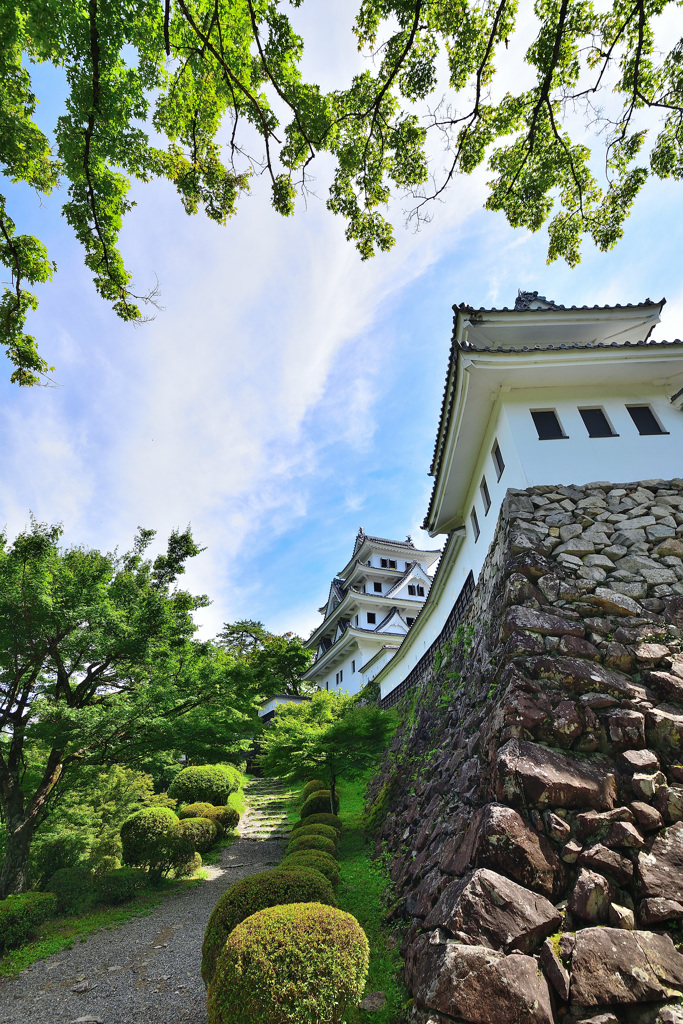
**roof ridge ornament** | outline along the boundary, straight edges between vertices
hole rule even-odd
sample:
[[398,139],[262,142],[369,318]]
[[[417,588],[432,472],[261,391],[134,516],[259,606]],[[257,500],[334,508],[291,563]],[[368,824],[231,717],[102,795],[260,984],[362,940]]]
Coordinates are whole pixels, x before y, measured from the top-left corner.
[[522,311],[541,308],[550,309],[562,309],[565,308],[548,299],[544,295],[539,295],[538,291],[524,291],[520,289],[518,292],[514,307],[514,311]]

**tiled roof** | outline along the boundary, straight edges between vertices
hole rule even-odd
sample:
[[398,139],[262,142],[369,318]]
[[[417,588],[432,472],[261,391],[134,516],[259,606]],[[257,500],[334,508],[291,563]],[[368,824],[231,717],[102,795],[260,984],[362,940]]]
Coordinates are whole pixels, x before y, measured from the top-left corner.
[[[643,302],[634,304],[563,306],[535,293],[519,292],[514,309],[505,306],[501,309],[481,307],[477,309],[463,302],[452,307],[455,315],[446,378],[443,391],[437,432],[429,471],[429,475],[438,477],[443,453],[443,441],[449,429],[455,393],[455,375],[457,371],[457,350],[508,353],[558,350],[656,346],[661,345],[682,345],[683,341],[679,339],[658,342],[647,340],[635,342],[584,344],[569,345],[565,344],[514,348],[508,347],[478,346],[470,342],[459,343],[456,336],[458,313],[481,314],[501,312],[546,313],[554,311],[583,309],[588,310],[633,309],[654,307],[664,304],[665,298],[659,304],[648,298]],[[422,524],[422,529],[427,529],[436,487],[436,478],[430,496],[427,513]],[[547,304],[536,309],[530,308],[527,302],[536,300]]]

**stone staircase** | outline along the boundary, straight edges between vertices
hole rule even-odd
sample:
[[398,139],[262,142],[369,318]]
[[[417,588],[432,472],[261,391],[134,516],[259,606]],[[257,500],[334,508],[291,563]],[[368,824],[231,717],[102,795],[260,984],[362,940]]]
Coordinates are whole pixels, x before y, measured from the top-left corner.
[[287,799],[287,794],[282,782],[275,779],[262,779],[258,778],[249,780],[244,787],[247,806],[238,826],[238,832],[241,838],[251,840],[287,838],[291,830],[284,807]]

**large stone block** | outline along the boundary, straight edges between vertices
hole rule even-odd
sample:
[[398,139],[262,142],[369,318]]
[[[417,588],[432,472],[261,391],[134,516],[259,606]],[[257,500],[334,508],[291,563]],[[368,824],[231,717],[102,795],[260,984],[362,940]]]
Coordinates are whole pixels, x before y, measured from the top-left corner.
[[678,706],[663,704],[648,710],[646,717],[646,725],[648,744],[658,749],[662,749],[674,755],[679,756],[683,741],[683,713]]
[[521,954],[505,955],[482,946],[471,946],[448,942],[430,942],[428,937],[420,935],[411,952],[412,969],[409,975],[418,1008],[440,1012],[469,1024],[500,1024],[513,1021],[517,1024],[554,1024],[548,986],[534,958]]
[[683,822],[678,822],[666,830],[656,838],[649,853],[643,851],[639,852],[637,865],[640,878],[640,892],[643,897],[658,897],[679,901],[683,893]]
[[490,803],[476,813],[465,836],[460,840],[453,840],[446,844],[440,862],[442,870],[460,876],[472,868],[485,867],[504,873],[523,885],[546,896],[551,896],[561,891],[564,875],[563,867],[551,843],[529,826],[522,816],[512,808],[499,803]]
[[600,758],[580,760],[526,741],[510,740],[498,751],[496,767],[496,795],[499,800],[515,804],[527,804],[538,808],[553,807],[579,808],[585,806],[607,811],[614,806],[617,793],[615,776],[608,762]]
[[546,635],[561,636],[566,634],[577,637],[582,637],[586,634],[582,623],[543,611],[536,610],[522,605],[514,605],[507,610],[503,636],[508,636],[516,629],[528,630]]
[[591,692],[604,693],[623,698],[643,697],[648,694],[644,687],[635,683],[624,673],[577,658],[543,656],[529,659],[526,669],[534,679],[546,679],[559,683],[572,692],[581,694]]
[[683,989],[683,957],[676,950],[670,937],[645,931],[631,931],[606,927],[602,928],[587,928],[576,933],[571,968],[570,999],[580,1006],[604,1006],[661,1000]]
[[444,928],[462,942],[465,937],[474,943],[505,951],[516,949],[529,953],[541,944],[544,939],[559,927],[561,915],[547,899],[488,869],[478,869],[463,878],[452,882],[444,891],[424,923],[426,928]]

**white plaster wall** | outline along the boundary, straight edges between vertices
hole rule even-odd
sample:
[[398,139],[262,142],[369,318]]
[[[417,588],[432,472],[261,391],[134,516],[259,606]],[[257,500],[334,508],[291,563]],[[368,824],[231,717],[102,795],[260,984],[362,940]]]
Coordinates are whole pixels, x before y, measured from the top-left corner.
[[[503,392],[494,405],[465,504],[466,533],[438,597],[423,613],[381,680],[381,696],[385,696],[406,677],[440,633],[469,572],[477,579],[493,539],[502,501],[508,488],[525,488],[530,486],[582,484],[602,480],[618,483],[659,478],[683,477],[683,413],[673,407],[661,390],[615,389],[606,399],[604,387],[566,389],[558,399],[558,388]],[[555,409],[568,438],[554,441],[539,441],[530,408]],[[607,438],[590,438],[578,411],[579,407],[601,407],[619,436]],[[627,404],[651,406],[668,435],[641,436],[626,409]],[[505,464],[505,470],[499,482],[490,453],[497,438]],[[492,504],[485,516],[479,481],[485,473]],[[481,534],[475,543],[470,517],[472,507],[476,508]]]

